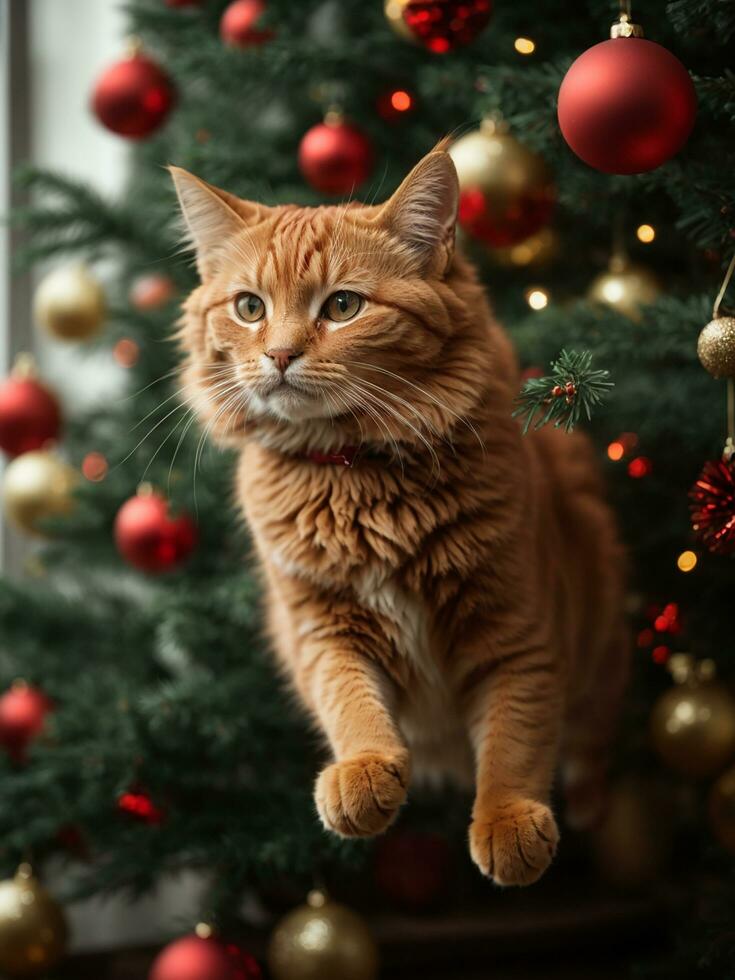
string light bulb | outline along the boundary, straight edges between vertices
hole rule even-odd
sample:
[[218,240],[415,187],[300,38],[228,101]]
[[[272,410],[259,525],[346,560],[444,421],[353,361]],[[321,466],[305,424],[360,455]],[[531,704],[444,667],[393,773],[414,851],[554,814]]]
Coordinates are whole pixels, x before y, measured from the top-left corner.
[[532,39],[524,37],[515,38],[514,47],[517,52],[523,55],[530,55],[535,51],[536,47],[535,43]]
[[696,566],[698,562],[698,556],[693,550],[686,550],[679,555],[677,559],[677,566],[680,571],[684,573],[691,572]]
[[616,462],[621,460],[625,453],[625,448],[621,441],[614,441],[608,445],[607,454],[609,459]]
[[543,287],[531,287],[524,293],[527,304],[535,311],[539,311],[547,307],[550,299],[549,293]]
[[647,244],[653,242],[656,236],[655,228],[648,224],[641,224],[636,231],[636,235],[640,242]]

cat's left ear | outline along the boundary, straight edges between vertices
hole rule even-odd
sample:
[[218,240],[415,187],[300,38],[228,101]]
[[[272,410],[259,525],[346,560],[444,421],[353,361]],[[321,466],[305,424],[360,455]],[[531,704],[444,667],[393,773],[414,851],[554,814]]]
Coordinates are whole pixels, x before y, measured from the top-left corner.
[[455,230],[459,197],[459,186],[455,166],[450,156],[441,148],[428,154],[415,166],[383,208],[381,217],[390,230],[414,255],[421,269],[426,271],[433,266],[443,274],[448,267],[454,250]]

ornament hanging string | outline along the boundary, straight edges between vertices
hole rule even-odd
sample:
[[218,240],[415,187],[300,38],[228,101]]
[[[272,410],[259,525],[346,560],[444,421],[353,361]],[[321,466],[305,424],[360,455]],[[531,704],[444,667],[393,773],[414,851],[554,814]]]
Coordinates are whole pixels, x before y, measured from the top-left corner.
[[[728,377],[727,382],[727,436],[723,455],[723,459],[730,460],[735,454],[735,383],[732,377]],[[720,307],[735,271],[735,252],[729,264],[719,291],[714,302],[713,308],[712,319],[717,320],[720,314]]]
[[713,310],[712,319],[717,319],[719,315],[720,306],[724,297],[733,275],[735,271],[735,253],[734,253],[727,270],[721,286],[714,303]]

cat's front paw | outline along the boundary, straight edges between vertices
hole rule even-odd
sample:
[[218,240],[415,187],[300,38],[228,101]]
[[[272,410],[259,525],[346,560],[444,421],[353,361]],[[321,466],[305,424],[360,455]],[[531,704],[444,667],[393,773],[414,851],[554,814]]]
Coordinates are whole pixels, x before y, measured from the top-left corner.
[[366,837],[381,833],[391,824],[406,797],[408,778],[408,758],[366,752],[328,766],[318,777],[315,792],[315,801],[321,820],[326,828],[344,837]]
[[549,807],[536,801],[520,799],[508,802],[493,808],[486,813],[476,813],[469,831],[470,852],[473,859],[483,873],[501,885],[528,885],[538,880],[550,864],[555,852],[559,837],[557,826]]

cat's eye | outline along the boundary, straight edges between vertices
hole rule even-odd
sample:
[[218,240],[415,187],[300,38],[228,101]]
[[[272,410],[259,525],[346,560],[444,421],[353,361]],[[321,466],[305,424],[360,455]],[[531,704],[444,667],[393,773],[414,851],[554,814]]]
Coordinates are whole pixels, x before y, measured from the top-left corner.
[[249,292],[241,292],[235,297],[234,306],[237,316],[243,321],[247,323],[254,323],[262,319],[265,313],[265,307],[261,298],[254,294]]
[[339,290],[328,297],[322,308],[322,316],[334,322],[345,322],[356,316],[360,311],[363,305],[363,298],[355,292],[350,290]]

